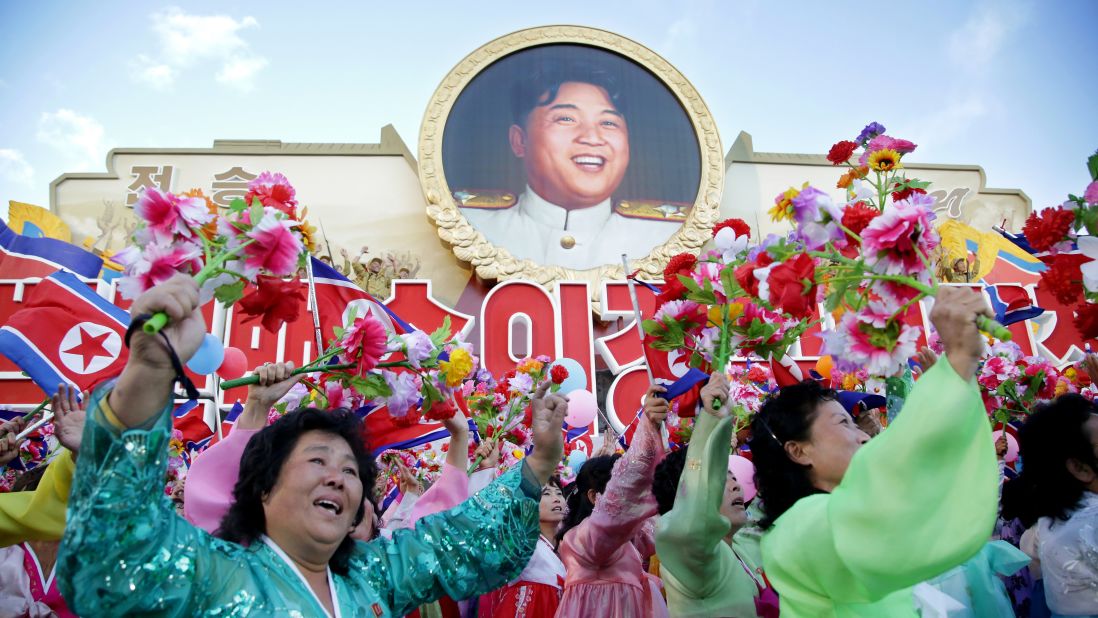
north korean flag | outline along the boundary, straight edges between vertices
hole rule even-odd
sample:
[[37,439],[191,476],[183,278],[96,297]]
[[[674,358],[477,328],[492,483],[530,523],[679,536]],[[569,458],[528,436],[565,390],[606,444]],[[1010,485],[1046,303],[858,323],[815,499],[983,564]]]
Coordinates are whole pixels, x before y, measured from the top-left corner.
[[33,277],[46,277],[59,270],[68,270],[86,278],[97,278],[102,268],[102,259],[94,254],[74,245],[57,239],[28,237],[17,233],[0,220],[0,279],[21,279]]
[[449,438],[450,434],[441,423],[421,419],[418,423],[407,427],[396,424],[384,406],[374,408],[366,412],[363,422],[364,437],[368,448],[375,457],[386,450],[392,449],[397,450],[408,449],[442,439]]
[[334,268],[315,257],[311,257],[313,278],[319,320],[325,344],[334,337],[335,327],[344,328],[352,311],[359,317],[371,312],[390,332],[405,333],[416,330],[370,294],[363,290]]
[[70,384],[81,390],[90,389],[99,383],[120,373],[128,357],[128,351],[122,343],[130,321],[128,314],[98,295],[85,283],[72,273],[56,272],[38,283],[29,294],[26,308],[14,313],[0,330],[0,351],[22,369],[48,396],[56,393],[60,384]]

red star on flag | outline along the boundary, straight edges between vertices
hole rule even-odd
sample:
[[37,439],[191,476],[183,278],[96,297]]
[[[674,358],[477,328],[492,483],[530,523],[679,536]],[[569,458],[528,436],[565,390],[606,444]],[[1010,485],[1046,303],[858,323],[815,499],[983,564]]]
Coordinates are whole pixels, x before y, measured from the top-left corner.
[[63,350],[64,353],[82,356],[83,368],[86,370],[89,365],[97,356],[113,357],[114,355],[107,351],[102,343],[110,336],[111,332],[105,332],[100,335],[96,336],[90,334],[82,327],[80,327],[80,343],[66,350]]

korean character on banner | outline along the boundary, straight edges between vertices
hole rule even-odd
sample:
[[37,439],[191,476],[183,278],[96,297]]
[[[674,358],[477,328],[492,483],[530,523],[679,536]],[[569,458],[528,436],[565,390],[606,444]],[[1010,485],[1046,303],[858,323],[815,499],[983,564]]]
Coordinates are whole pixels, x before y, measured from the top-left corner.
[[248,191],[248,186],[251,181],[256,179],[258,175],[246,171],[241,167],[237,166],[219,174],[215,174],[212,186],[213,194],[211,198],[216,205],[227,209],[236,198],[244,199]]
[[136,165],[131,167],[131,174],[134,178],[133,182],[129,185],[126,200],[126,204],[131,207],[136,204],[142,191],[148,187],[155,187],[163,191],[170,191],[174,167],[169,165],[162,166],[148,165]]

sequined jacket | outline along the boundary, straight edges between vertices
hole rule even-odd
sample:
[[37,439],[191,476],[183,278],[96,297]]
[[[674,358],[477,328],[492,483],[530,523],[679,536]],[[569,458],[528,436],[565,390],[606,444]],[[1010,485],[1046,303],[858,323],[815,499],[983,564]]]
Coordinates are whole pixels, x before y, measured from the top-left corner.
[[[84,617],[136,614],[158,616],[325,616],[325,612],[298,574],[264,542],[246,547],[214,537],[177,516],[163,491],[170,427],[170,405],[144,427],[118,432],[107,419],[102,402],[113,385],[108,383],[92,394],[70,503],[68,525],[57,563],[62,592],[75,613]],[[459,600],[497,588],[519,574],[532,555],[537,542],[540,487],[525,464],[504,475],[453,510],[422,518],[413,529],[395,531],[392,539],[355,544],[347,574],[331,576],[340,616],[400,616],[445,594]]]

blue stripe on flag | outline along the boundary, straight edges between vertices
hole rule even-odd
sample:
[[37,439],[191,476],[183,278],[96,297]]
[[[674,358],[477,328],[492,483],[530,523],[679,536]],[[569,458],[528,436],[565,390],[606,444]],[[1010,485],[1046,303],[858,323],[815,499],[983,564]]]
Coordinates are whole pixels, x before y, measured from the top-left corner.
[[197,408],[200,403],[196,400],[192,399],[176,406],[173,412],[173,418],[181,418],[185,416],[190,412]]
[[85,283],[70,272],[58,271],[47,278],[83,299],[114,320],[124,328],[128,328],[130,323],[129,313],[112,304],[97,294]]
[[417,329],[401,318],[394,312],[370,294],[353,283],[344,275],[333,267],[310,255],[314,277],[330,279],[347,283],[362,291],[371,301],[376,303],[397,325],[407,333],[411,333]]
[[0,247],[4,253],[50,265],[60,269],[67,269],[87,278],[97,278],[102,268],[102,259],[94,254],[70,243],[51,238],[34,238],[18,234],[0,220]]
[[56,367],[49,362],[46,355],[25,335],[11,326],[3,326],[0,330],[0,352],[18,366],[49,396],[55,394],[61,384],[71,384]]

